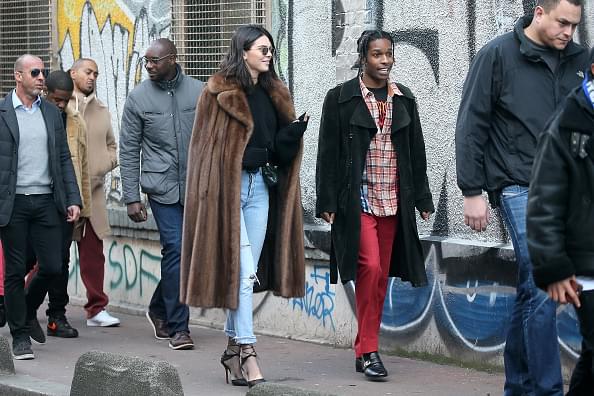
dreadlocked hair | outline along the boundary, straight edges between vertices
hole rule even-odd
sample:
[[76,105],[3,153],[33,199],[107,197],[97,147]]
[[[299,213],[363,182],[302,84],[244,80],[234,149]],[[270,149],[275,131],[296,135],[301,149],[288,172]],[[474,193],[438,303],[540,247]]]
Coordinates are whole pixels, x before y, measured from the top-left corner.
[[361,35],[357,41],[357,51],[359,55],[356,66],[358,69],[358,74],[361,75],[367,58],[369,48],[369,44],[374,41],[380,39],[384,39],[388,40],[391,44],[392,52],[394,52],[394,41],[390,33],[385,31],[376,29],[362,31]]

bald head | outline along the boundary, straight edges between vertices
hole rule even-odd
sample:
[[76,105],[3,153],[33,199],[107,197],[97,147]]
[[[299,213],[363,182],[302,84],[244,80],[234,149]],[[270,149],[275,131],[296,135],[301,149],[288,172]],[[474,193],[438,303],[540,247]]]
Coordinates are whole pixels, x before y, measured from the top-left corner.
[[15,61],[14,68],[14,72],[21,71],[28,66],[33,63],[37,63],[35,64],[42,63],[43,65],[43,61],[39,57],[29,54],[25,54],[21,56]]
[[170,54],[177,55],[177,49],[174,43],[170,40],[166,38],[160,38],[150,43],[150,48],[154,49],[157,53],[163,53],[159,56],[162,56]]
[[97,64],[96,63],[93,59],[89,58],[78,58],[73,64],[70,69],[71,70],[78,70],[83,67],[88,63],[92,64],[95,68],[96,69],[97,68]]
[[92,95],[96,88],[96,81],[99,74],[97,64],[93,59],[87,58],[80,58],[74,62],[70,70],[70,75],[74,83],[75,92],[79,92],[86,96]]

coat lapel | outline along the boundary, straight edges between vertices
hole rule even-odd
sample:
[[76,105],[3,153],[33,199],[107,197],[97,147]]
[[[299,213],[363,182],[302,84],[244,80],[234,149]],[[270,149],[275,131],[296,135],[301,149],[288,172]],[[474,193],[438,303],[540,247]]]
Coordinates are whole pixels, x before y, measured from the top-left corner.
[[48,112],[46,108],[47,104],[43,98],[40,105],[40,110],[42,113],[47,132],[48,144],[48,148],[51,159],[55,145],[55,141],[56,137],[55,135],[55,131],[53,127],[53,120],[49,119]]
[[393,97],[392,128],[391,126],[392,134],[408,126],[411,122],[411,118],[405,105],[403,97],[396,95]]
[[4,119],[13,138],[18,147],[19,141],[19,134],[18,123],[12,101],[12,92],[6,96],[0,109],[0,116]]

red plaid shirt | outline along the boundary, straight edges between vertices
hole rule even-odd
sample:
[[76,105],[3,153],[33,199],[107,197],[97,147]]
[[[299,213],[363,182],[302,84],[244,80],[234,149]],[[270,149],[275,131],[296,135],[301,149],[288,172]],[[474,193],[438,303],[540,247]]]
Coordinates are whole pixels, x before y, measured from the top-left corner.
[[389,81],[387,99],[385,103],[378,102],[373,94],[364,84],[360,77],[360,87],[365,102],[378,128],[377,132],[371,141],[367,156],[361,184],[361,203],[363,211],[380,217],[396,215],[398,208],[398,170],[397,157],[391,139],[392,112],[394,95],[403,95],[395,83]]

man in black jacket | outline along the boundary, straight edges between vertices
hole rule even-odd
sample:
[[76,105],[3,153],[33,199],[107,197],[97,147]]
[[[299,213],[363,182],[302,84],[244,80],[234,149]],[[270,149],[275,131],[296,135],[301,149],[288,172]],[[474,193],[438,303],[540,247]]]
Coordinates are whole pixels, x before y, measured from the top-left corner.
[[562,303],[573,303],[577,309],[581,333],[583,338],[581,354],[572,376],[568,395],[591,395],[594,390],[594,245],[592,241],[594,230],[594,138],[594,50],[591,54],[591,65],[587,80],[571,93],[540,139],[534,163],[528,201],[527,233],[528,245],[533,264],[533,273],[536,284],[546,290],[552,300]]
[[484,231],[489,221],[489,208],[481,192],[486,191],[492,204],[499,207],[513,243],[518,269],[517,295],[508,332],[504,356],[506,376],[505,395],[560,395],[563,391],[555,315],[555,303],[534,285],[525,235],[526,231],[525,217],[529,180],[538,138],[547,121],[564,98],[583,79],[588,57],[587,50],[571,41],[582,14],[583,0],[537,0],[533,16],[520,18],[513,31],[498,37],[485,45],[473,60],[463,91],[456,131],[456,147],[458,184],[464,196],[464,222],[475,231]]
[[16,87],[0,104],[0,207],[0,232],[5,260],[5,302],[8,322],[13,340],[14,359],[33,359],[30,337],[30,322],[38,322],[27,317],[27,306],[37,308],[43,300],[44,292],[40,297],[29,295],[25,298],[24,283],[28,243],[31,243],[38,259],[39,271],[37,275],[40,285],[48,286],[62,270],[61,246],[63,218],[72,223],[77,220],[82,205],[61,115],[58,109],[39,96],[43,88],[45,71],[43,62],[40,58],[30,55],[23,55],[15,61],[14,70]]

